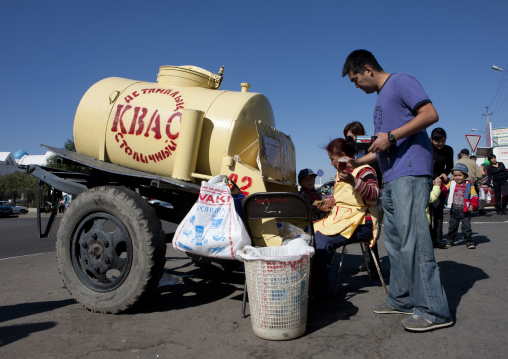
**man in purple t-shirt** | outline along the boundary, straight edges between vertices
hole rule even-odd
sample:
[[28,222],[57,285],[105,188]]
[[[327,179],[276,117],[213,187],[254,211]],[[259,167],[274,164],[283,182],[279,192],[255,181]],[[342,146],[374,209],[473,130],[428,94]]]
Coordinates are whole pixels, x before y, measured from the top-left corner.
[[355,50],[346,58],[342,73],[343,77],[347,75],[354,84],[368,94],[376,92],[378,95],[374,112],[374,122],[376,139],[371,146],[368,154],[354,161],[355,166],[366,164],[378,157],[384,182],[382,201],[384,212],[384,241],[391,265],[389,294],[385,301],[373,307],[374,314],[413,314],[402,321],[403,328],[410,331],[421,332],[449,326],[453,324],[444,290],[441,283],[436,262],[426,214],[432,185],[433,155],[430,140],[426,132],[427,128],[438,121],[438,115],[429,98],[418,81],[407,74],[390,74],[385,72],[371,53],[365,50]]

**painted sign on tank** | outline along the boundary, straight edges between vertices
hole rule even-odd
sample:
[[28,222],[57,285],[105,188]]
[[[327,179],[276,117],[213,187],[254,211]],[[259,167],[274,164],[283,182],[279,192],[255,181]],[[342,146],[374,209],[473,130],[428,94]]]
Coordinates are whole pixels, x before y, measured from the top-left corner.
[[176,89],[156,88],[141,88],[128,93],[122,96],[113,109],[108,130],[112,133],[119,149],[126,156],[139,163],[151,164],[160,162],[172,156],[177,147],[177,143],[184,104],[183,96]]

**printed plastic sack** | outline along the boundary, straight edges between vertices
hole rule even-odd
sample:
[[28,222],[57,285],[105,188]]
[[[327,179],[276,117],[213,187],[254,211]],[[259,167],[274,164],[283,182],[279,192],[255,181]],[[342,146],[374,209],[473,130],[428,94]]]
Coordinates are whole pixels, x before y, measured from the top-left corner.
[[173,241],[173,246],[176,250],[188,252],[204,256],[225,259],[237,259],[234,254],[252,242],[239,216],[235,210],[234,203],[230,190],[223,176],[216,176],[207,182],[203,181],[200,191],[198,200],[177,228]]
[[305,240],[307,244],[311,245],[310,244],[311,240],[311,236],[303,231],[303,230],[295,226],[288,222],[281,221],[277,222],[277,226],[279,233],[283,238],[282,245],[286,245],[293,240],[297,238],[301,238]]
[[307,244],[303,238],[299,238],[291,241],[288,245],[271,247],[261,247],[245,246],[242,251],[237,251],[237,258],[242,261],[247,260],[255,260],[276,261],[289,262],[298,260],[305,256],[312,256],[316,250]]

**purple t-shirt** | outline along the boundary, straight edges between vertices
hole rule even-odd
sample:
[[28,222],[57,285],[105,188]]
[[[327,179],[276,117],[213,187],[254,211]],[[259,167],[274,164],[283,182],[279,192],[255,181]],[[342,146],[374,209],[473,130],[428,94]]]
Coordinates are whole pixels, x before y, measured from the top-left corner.
[[[418,107],[431,101],[421,85],[416,79],[406,74],[398,73],[390,76],[379,91],[374,112],[374,123],[375,133],[392,131],[406,124],[414,118]],[[421,132],[397,141],[396,150],[390,149],[389,153],[383,152],[377,155],[383,177],[385,183],[397,178],[405,176],[431,176],[433,168],[433,154],[430,139],[425,129]]]

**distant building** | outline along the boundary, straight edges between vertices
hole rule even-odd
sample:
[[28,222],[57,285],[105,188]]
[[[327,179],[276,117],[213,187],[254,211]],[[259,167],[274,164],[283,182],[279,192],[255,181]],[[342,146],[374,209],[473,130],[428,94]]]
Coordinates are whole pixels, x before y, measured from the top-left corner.
[[9,152],[0,152],[0,165],[16,165],[16,163],[15,159],[11,153]]
[[20,171],[24,172],[24,170],[19,168],[18,165],[39,165],[43,166],[47,164],[48,159],[53,155],[53,152],[48,151],[43,155],[29,155],[25,150],[19,150],[13,154],[10,152],[0,152],[0,176],[10,174],[16,171]]

